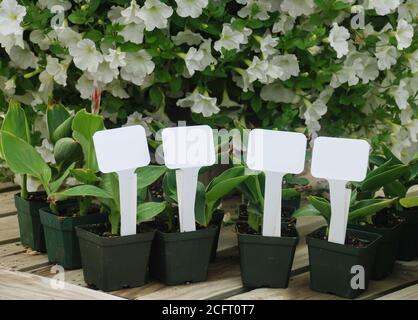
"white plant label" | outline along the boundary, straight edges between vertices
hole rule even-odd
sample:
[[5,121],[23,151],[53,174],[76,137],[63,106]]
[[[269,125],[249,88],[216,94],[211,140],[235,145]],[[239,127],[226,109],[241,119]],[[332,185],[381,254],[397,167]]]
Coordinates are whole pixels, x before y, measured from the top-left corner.
[[314,177],[328,180],[330,189],[331,213],[331,217],[328,241],[341,244],[345,244],[346,231],[351,193],[351,189],[346,188],[347,182],[351,181],[360,182],[366,177],[368,164],[370,146],[366,140],[340,138],[318,137],[314,142],[311,168],[311,172]]
[[176,169],[176,180],[179,212],[180,232],[195,231],[195,210],[194,212],[198,173],[200,168],[204,166],[209,166],[214,164],[216,160],[212,129],[208,126],[203,125],[199,126],[187,126],[162,129],[162,139],[165,165],[170,169]]
[[121,217],[121,236],[136,234],[137,187],[137,177],[135,171],[138,167],[142,167],[150,164],[150,156],[148,148],[145,130],[141,125],[99,131],[94,134],[93,138],[98,165],[101,172],[106,173],[117,172],[119,179],[119,190]]
[[248,146],[246,162],[248,167],[253,170],[265,171],[265,190],[263,220],[263,225],[262,232],[263,236],[281,236],[281,214],[282,192],[282,181],[284,175],[290,173],[297,174],[302,172],[304,168],[307,140],[304,134],[299,133],[258,129],[253,129],[249,135]]

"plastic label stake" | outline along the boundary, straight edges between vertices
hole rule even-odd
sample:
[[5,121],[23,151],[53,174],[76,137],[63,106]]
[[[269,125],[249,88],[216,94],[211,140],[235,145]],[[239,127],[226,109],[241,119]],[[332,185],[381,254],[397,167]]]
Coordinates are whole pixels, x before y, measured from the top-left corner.
[[136,234],[137,196],[137,177],[135,171],[138,167],[142,167],[150,164],[150,156],[148,148],[145,130],[141,125],[99,131],[94,134],[93,138],[98,165],[101,172],[106,173],[117,172],[119,179],[119,192],[121,216],[121,236]]
[[263,236],[268,236],[281,237],[281,215],[282,193],[282,181],[284,175],[290,173],[297,174],[302,172],[304,168],[307,139],[303,134],[299,133],[258,129],[254,129],[249,134],[247,155],[246,162],[248,167],[253,170],[264,171],[265,175],[265,191],[264,202],[263,223],[262,232]]
[[179,212],[180,232],[195,231],[195,202],[198,174],[200,168],[204,166],[209,166],[214,164],[216,160],[212,129],[209,126],[204,125],[200,126],[187,126],[162,129],[162,139],[165,165],[170,169],[176,169],[176,181]]
[[323,178],[329,181],[331,208],[331,217],[328,241],[340,244],[345,244],[346,231],[349,211],[351,193],[351,189],[346,188],[347,182],[351,181],[360,182],[366,177],[370,147],[367,141],[363,140],[354,139],[319,137],[314,140],[311,170],[312,175],[317,178]]

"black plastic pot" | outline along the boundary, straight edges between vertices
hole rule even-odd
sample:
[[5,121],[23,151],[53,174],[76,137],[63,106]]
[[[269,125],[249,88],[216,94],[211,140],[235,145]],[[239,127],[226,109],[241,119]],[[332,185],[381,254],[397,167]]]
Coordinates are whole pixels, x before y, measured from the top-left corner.
[[216,210],[213,214],[212,219],[210,225],[215,226],[217,229],[211,251],[211,256],[210,261],[214,261],[216,259],[218,246],[220,233],[224,216],[224,211],[222,210]]
[[75,269],[81,267],[81,260],[79,242],[75,229],[76,226],[90,224],[103,223],[107,222],[107,215],[98,213],[72,217],[59,216],[51,212],[50,208],[48,207],[40,209],[40,218],[43,226],[48,257],[49,262],[58,264],[62,266],[66,269]]
[[418,255],[418,208],[409,208],[399,212],[397,214],[405,219],[405,220],[402,232],[400,236],[400,242],[399,249],[397,255],[398,260],[406,261],[410,261],[415,259]]
[[289,279],[293,262],[295,251],[299,238],[294,225],[292,225],[293,228],[291,236],[275,237],[267,237],[259,235],[238,234],[238,239],[240,256],[241,278],[244,286],[252,288],[264,287],[279,288],[284,288],[288,287]]
[[211,226],[208,228],[190,232],[176,233],[166,233],[157,231],[155,239],[152,247],[150,261],[150,273],[152,277],[168,285],[174,285],[192,282],[206,281],[207,277],[207,273],[214,241],[217,231],[217,227]]
[[401,233],[403,229],[403,223],[399,223],[397,226],[390,228],[383,228],[377,227],[373,225],[354,225],[350,224],[349,227],[351,229],[374,233],[381,235],[381,239],[378,243],[376,251],[375,259],[372,271],[371,278],[373,280],[380,280],[392,274],[394,267],[399,246],[400,241]]
[[80,248],[84,279],[87,284],[95,287],[104,291],[112,291],[127,287],[138,287],[144,285],[147,279],[147,268],[149,260],[150,251],[155,232],[142,233],[126,236],[102,237],[97,234],[90,231],[93,225],[77,226],[76,231],[79,240]]
[[[347,235],[353,236],[370,242],[366,247],[357,248],[352,246],[337,244],[318,238],[317,235],[323,236],[327,227],[322,227],[307,236],[310,266],[310,286],[312,290],[324,293],[329,293],[346,298],[355,298],[367,289],[371,275],[377,247],[379,241],[381,236],[377,234],[357,230],[347,229]],[[353,266],[362,266],[364,269],[364,288],[352,288],[351,282],[356,273],[351,272]]]
[[15,194],[15,205],[17,210],[19,226],[20,236],[20,240],[23,246],[31,248],[33,250],[40,252],[46,252],[46,247],[43,229],[40,219],[39,210],[49,204],[45,201],[31,201],[21,198],[20,194]]

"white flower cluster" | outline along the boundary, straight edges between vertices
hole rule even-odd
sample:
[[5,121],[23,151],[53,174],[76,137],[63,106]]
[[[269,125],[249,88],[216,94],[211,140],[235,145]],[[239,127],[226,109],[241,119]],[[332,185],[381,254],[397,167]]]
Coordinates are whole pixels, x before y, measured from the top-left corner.
[[[356,97],[355,107],[359,117],[373,117],[374,113],[384,114],[391,124],[386,130],[392,130],[393,150],[399,155],[417,144],[418,123],[417,119],[418,61],[417,26],[418,0],[340,0],[337,6],[342,9],[329,9],[334,20],[320,18],[328,14],[321,4],[312,0],[133,0],[123,6],[100,3],[99,13],[89,12],[92,3],[88,1],[38,0],[36,6],[26,7],[15,0],[3,0],[0,4],[0,45],[6,54],[0,56],[1,67],[7,66],[7,70],[0,74],[0,89],[4,98],[13,97],[31,106],[47,102],[61,89],[73,96],[75,92],[83,100],[90,99],[95,88],[117,100],[124,99],[137,108],[129,106],[128,112],[119,112],[117,108],[102,111],[102,115],[116,124],[143,124],[149,134],[153,119],[169,126],[171,121],[165,112],[166,108],[188,108],[193,113],[206,117],[215,117],[219,114],[226,115],[232,121],[242,118],[241,112],[251,112],[253,117],[280,117],[285,107],[297,116],[291,125],[305,127],[312,138],[336,120],[327,118],[332,108],[341,108],[337,113],[342,117],[352,111],[349,99],[343,95]],[[64,18],[61,25],[37,27],[41,22],[32,20],[36,13],[50,11],[52,16],[57,13],[57,6],[63,10]],[[360,7],[366,10],[368,24],[361,29],[350,27],[352,12],[357,13]],[[369,137],[383,131],[376,116],[374,128],[366,131]],[[45,139],[39,150],[43,154],[49,147]],[[152,112],[142,106],[151,104],[156,108]],[[258,118],[261,123],[281,123]],[[22,82],[25,86],[22,94]]]

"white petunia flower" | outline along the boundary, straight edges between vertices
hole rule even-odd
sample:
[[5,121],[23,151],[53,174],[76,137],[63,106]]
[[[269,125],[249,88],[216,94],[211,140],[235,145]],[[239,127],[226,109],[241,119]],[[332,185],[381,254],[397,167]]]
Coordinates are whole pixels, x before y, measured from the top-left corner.
[[238,103],[238,102],[231,100],[226,89],[224,89],[223,94],[222,101],[220,105],[218,106],[226,108],[231,108],[242,107],[243,105]]
[[53,153],[54,147],[47,139],[43,139],[42,142],[41,146],[35,146],[36,151],[39,153],[44,160],[44,161],[48,163],[54,164],[56,163],[55,158]]
[[93,91],[95,87],[95,82],[88,73],[83,73],[83,74],[78,80],[75,87],[80,93],[80,97],[83,99],[87,99],[91,100],[91,96]]
[[39,77],[40,85],[38,90],[40,94],[40,96],[43,102],[47,103],[49,99],[53,92],[54,86],[54,78],[46,71],[44,71],[39,74]]
[[397,44],[397,48],[400,50],[408,48],[411,45],[414,34],[414,30],[412,26],[406,21],[402,19],[398,21],[396,33]]
[[51,76],[52,76],[55,82],[63,86],[66,86],[67,76],[68,63],[65,63],[65,62],[61,64],[57,58],[52,57],[48,55],[47,58],[47,65],[45,69],[46,72]]
[[413,53],[409,55],[408,59],[412,74],[413,73],[417,73],[418,71],[418,49],[413,52]]
[[307,15],[305,16],[311,15],[314,11],[315,5],[313,0],[284,0],[281,5],[281,7],[282,11],[287,12],[291,17],[295,18],[302,15]]
[[195,33],[188,29],[186,29],[183,31],[178,32],[176,36],[172,36],[171,38],[175,45],[179,46],[185,43],[190,46],[197,45],[199,45],[204,39],[199,33]]
[[260,0],[246,0],[246,6],[240,9],[237,13],[239,17],[244,18],[250,17],[251,18],[255,20],[259,20],[264,21],[269,19],[270,17],[268,13],[270,11],[271,5],[269,2],[267,2]]
[[117,33],[123,37],[125,41],[129,41],[136,44],[142,44],[143,42],[144,33],[145,25],[143,24],[138,24],[130,23],[132,24],[125,25],[123,29]]
[[276,82],[263,86],[262,91],[261,89],[260,95],[261,99],[265,101],[270,101],[278,103],[296,103],[299,99],[299,97],[290,89],[284,87],[280,81],[276,81]]
[[116,68],[111,68],[109,63],[105,61],[104,61],[99,64],[99,65],[96,72],[90,73],[91,74],[91,78],[97,82],[104,83],[102,84],[107,84],[118,78],[119,72],[120,71]]
[[63,46],[67,48],[75,47],[82,39],[82,35],[71,28],[67,26],[67,27],[54,30],[56,34],[58,39]]
[[190,94],[186,97],[177,101],[176,105],[183,108],[190,108],[193,113],[201,114],[205,117],[209,117],[216,114],[221,110],[216,106],[217,98],[209,97],[206,92],[204,95],[195,90],[192,94]]
[[[251,82],[258,80],[262,83],[266,84],[269,83],[268,72],[269,74],[269,62],[266,60],[261,60],[256,56],[254,56],[252,62],[246,71],[248,75],[248,80]],[[277,73],[277,79],[279,75]]]
[[41,9],[45,9],[46,8],[50,10],[55,6],[59,6],[58,5],[64,9],[64,11],[69,10],[72,6],[70,1],[64,0],[38,0],[38,4]]
[[273,70],[274,68],[278,68],[278,72],[277,75],[280,80],[284,81],[288,80],[292,76],[298,76],[300,71],[297,57],[293,54],[286,54],[282,55],[277,55],[271,58],[269,62],[269,70]]
[[239,50],[241,44],[248,44],[248,36],[251,35],[252,31],[251,29],[245,28],[242,31],[234,30],[230,24],[224,23],[220,39],[214,43],[214,49],[220,53],[222,48],[229,50]]
[[113,24],[118,23],[123,23],[124,18],[123,18],[121,13],[124,9],[123,7],[117,6],[111,6],[110,10],[107,12],[107,16],[108,18]]
[[76,45],[69,48],[69,52],[73,57],[74,63],[79,69],[84,71],[86,70],[90,72],[96,72],[99,65],[103,60],[102,54],[96,50],[95,44],[92,40],[88,39],[84,39],[79,41]]
[[204,8],[206,8],[208,4],[208,0],[175,0],[177,4],[177,6],[176,13],[181,17],[185,17],[198,18],[202,13]]
[[350,37],[350,35],[348,31],[345,27],[341,27],[339,26],[335,23],[333,23],[333,27],[331,30],[328,38],[331,46],[337,53],[337,58],[340,58],[347,54],[349,50],[348,49],[348,41],[347,41]]
[[379,70],[383,70],[390,69],[392,65],[396,64],[399,53],[395,47],[390,45],[379,46],[379,42],[376,47],[376,54],[375,54],[378,60],[378,66]]
[[122,80],[117,79],[115,80],[114,80],[105,87],[106,91],[108,91],[115,97],[122,98],[120,99],[125,99],[129,98],[129,95],[125,90],[121,81]]
[[200,46],[198,50],[194,47],[190,47],[186,55],[185,60],[186,67],[190,76],[194,75],[195,71],[203,71],[208,66],[212,64],[216,64],[217,60],[212,56],[211,51],[211,40],[205,40]]
[[149,75],[154,71],[155,65],[150,56],[145,50],[140,50],[137,52],[128,52],[125,59],[126,61],[126,66],[121,68],[120,74],[123,79],[131,82],[139,86],[143,84],[145,79],[147,75]]
[[280,33],[284,34],[293,29],[295,21],[295,18],[285,14],[281,14],[278,21],[274,23],[272,30],[273,33]]
[[123,126],[123,127],[136,125],[140,125],[145,128],[146,135],[147,137],[151,135],[152,133],[149,127],[149,124],[151,124],[153,119],[150,117],[143,117],[143,115],[136,111],[135,111],[127,117],[127,121]]
[[4,36],[0,34],[0,44],[5,50],[9,55],[13,47],[18,46],[23,49],[25,47],[25,43],[23,39],[23,28],[19,34],[13,34],[5,36]]
[[38,45],[41,50],[48,50],[52,42],[50,38],[50,36],[46,36],[41,30],[34,30],[30,33],[29,38],[32,43],[33,43]]
[[399,85],[394,87],[390,90],[391,95],[393,96],[397,105],[400,110],[402,110],[406,109],[409,105],[408,100],[410,96],[410,94],[408,90],[406,81],[402,79]]
[[172,8],[164,3],[158,0],[146,0],[143,7],[140,9],[139,16],[144,22],[147,31],[153,31],[155,28],[162,29],[167,27],[168,19],[173,13]]
[[331,79],[330,85],[332,88],[336,88],[340,86],[341,84],[348,83],[349,86],[352,86],[358,84],[359,80],[357,76],[356,71],[352,66],[348,66],[344,65],[342,69],[338,71],[334,74],[333,75]]
[[266,36],[262,38],[260,37],[259,39],[260,49],[265,59],[277,53],[278,51],[276,48],[279,42],[278,43],[278,38],[274,38],[270,35],[272,34],[267,34]]
[[245,70],[238,68],[233,69],[239,74],[234,74],[232,77],[232,79],[236,85],[240,88],[245,92],[248,92],[248,90],[253,91],[254,91],[253,85],[251,81],[249,80],[249,76],[246,70]]
[[[37,192],[41,186],[42,185],[40,181],[37,179],[29,175],[27,176],[26,185],[27,183],[26,187],[28,192]],[[18,184],[16,185],[21,185],[22,183],[22,175],[15,175],[14,179],[14,183]]]
[[403,19],[409,22],[412,22],[415,17],[418,16],[418,1],[416,0],[407,0],[407,1],[401,4],[398,8],[398,20]]
[[0,4],[0,35],[6,36],[16,34],[21,34],[23,29],[22,30],[21,24],[26,14],[26,8],[18,4],[16,0],[3,0]]
[[130,6],[125,9],[119,11],[120,13],[120,21],[118,17],[117,19],[117,14],[119,9],[113,9],[116,10],[112,12],[112,16],[115,21],[119,21],[123,24],[127,25],[132,23],[136,24],[140,24],[144,22],[140,16],[140,7],[136,2],[135,0],[131,0]]
[[115,69],[126,66],[126,60],[125,62],[126,54],[126,53],[121,51],[118,47],[117,49],[110,49],[108,50],[108,54],[104,56],[104,60],[109,63],[110,68]]
[[379,15],[383,16],[388,14],[394,11],[400,5],[401,1],[402,0],[369,0],[368,3],[368,9],[375,9],[376,13]]
[[25,45],[24,49],[18,46],[15,46],[11,48],[9,56],[11,61],[11,65],[17,67],[21,69],[29,69],[27,68],[37,69],[38,67],[38,59],[33,52],[29,50],[29,46]]

